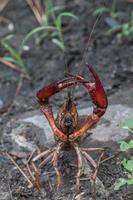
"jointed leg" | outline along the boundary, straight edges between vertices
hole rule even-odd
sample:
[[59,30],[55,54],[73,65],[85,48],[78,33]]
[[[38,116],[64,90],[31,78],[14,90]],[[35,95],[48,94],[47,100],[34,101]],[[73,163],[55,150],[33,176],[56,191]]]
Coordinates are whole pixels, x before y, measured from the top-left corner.
[[[51,152],[51,150],[45,150],[44,152],[40,153],[34,158],[32,158],[34,153],[36,152],[34,151],[33,151],[28,159],[25,163],[26,166],[30,176],[31,176],[33,183],[37,188],[39,191],[40,189],[40,183],[39,178],[40,172],[41,170],[35,165],[35,161],[36,161],[42,158]],[[49,161],[48,159],[49,155],[45,160],[47,159],[47,161]],[[32,165],[32,170],[31,168]]]
[[77,155],[78,165],[78,170],[76,178],[76,190],[78,194],[80,190],[80,179],[82,167],[82,162],[83,164],[82,159],[82,157],[80,149],[77,145],[74,145],[74,149],[75,149]]
[[82,153],[85,158],[91,163],[94,168],[97,168],[97,164],[96,163],[90,155],[86,152],[81,150]]
[[92,177],[93,182],[92,193],[95,197],[96,194],[96,179],[98,171],[99,166],[104,153],[105,152],[102,152],[98,160],[97,165],[97,166]]
[[57,178],[57,188],[59,188],[61,184],[62,180],[61,182],[61,177],[60,173],[58,169],[58,158],[61,148],[62,150],[63,144],[64,143],[59,143],[54,153],[52,160],[54,169],[55,169],[55,171]]
[[[83,147],[81,151],[83,155],[87,160],[88,161],[89,161],[94,168],[95,169],[93,174],[92,177],[93,185],[92,189],[92,193],[95,197],[96,191],[96,181],[98,170],[98,168],[100,164],[101,159],[104,153],[103,150],[105,149],[99,148],[89,148],[91,149],[87,148],[84,148],[84,151],[83,149]],[[97,164],[93,159],[86,151],[95,151],[96,150],[102,150],[102,152],[99,158]]]
[[34,152],[33,150],[28,159],[29,160],[26,160],[25,164],[31,177],[33,181],[34,183],[35,181],[36,180],[34,175],[31,169],[30,170],[30,165],[29,164],[31,160],[34,153],[35,153],[35,149]]
[[[84,156],[87,161],[89,161],[94,168],[95,169],[93,174],[92,177],[93,184],[92,189],[92,193],[95,197],[96,191],[96,181],[98,170],[98,168],[100,164],[100,162],[104,152],[103,151],[105,149],[101,148],[81,148],[77,145],[79,144],[73,143],[71,143],[71,144],[74,148],[76,152],[78,161],[78,170],[76,178],[76,189],[78,193],[80,189],[80,180],[82,165],[83,164],[82,155]],[[101,154],[98,161],[98,163],[96,163],[92,157],[87,153],[90,151],[97,151],[99,150],[103,152]]]
[[[41,153],[31,160],[31,163],[34,170],[34,179],[37,187],[38,186],[40,185],[39,180],[39,176],[43,167],[51,160],[52,160],[53,166],[55,170],[55,172],[57,176],[57,187],[59,187],[61,183],[61,178],[60,173],[58,169],[58,156],[62,147],[63,147],[63,143],[62,142],[58,144],[56,148],[50,149],[47,150]],[[35,162],[38,161],[38,160],[43,158],[44,157],[45,157],[43,160],[37,167],[35,164]],[[46,157],[44,156],[46,156],[48,157]]]
[[[17,168],[19,171],[25,178],[28,182],[29,183],[29,187],[33,187],[34,185],[39,191],[40,189],[40,179],[39,177],[43,167],[50,161],[52,161],[53,166],[55,170],[55,172],[57,176],[57,186],[58,188],[61,184],[61,177],[60,173],[58,169],[58,159],[60,151],[64,145],[64,144],[65,143],[62,142],[58,143],[57,147],[51,148],[53,149],[48,149],[40,153],[36,156],[33,159],[33,156],[36,150],[35,150],[30,154],[29,158],[25,161],[25,165],[28,173],[30,174],[28,175],[23,171],[11,156],[7,153],[7,155],[8,157]],[[36,163],[37,161],[37,165]]]

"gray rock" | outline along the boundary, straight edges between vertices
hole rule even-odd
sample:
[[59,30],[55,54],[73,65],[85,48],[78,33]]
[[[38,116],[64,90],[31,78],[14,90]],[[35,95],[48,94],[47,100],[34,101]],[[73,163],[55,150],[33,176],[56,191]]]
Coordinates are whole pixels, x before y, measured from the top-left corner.
[[43,115],[39,114],[31,116],[30,116],[26,118],[20,119],[21,120],[24,122],[29,123],[31,123],[43,130],[42,134],[45,135],[45,141],[47,144],[50,143],[54,143],[54,137],[50,127],[47,120]]
[[[128,130],[123,129],[119,127],[119,123],[123,121],[128,118],[133,117],[133,109],[123,105],[113,105],[109,106],[104,116],[103,117],[96,126],[96,127],[91,130],[93,133],[91,137],[94,140],[102,141],[106,142],[111,140],[114,141],[119,141],[124,139],[129,136]],[[34,115],[21,120],[24,122],[28,122],[32,123],[42,129],[43,129],[44,133],[46,137],[47,143],[51,143],[55,141],[54,140],[53,134],[49,125],[47,121],[43,115],[41,115],[37,114],[39,115]],[[92,112],[92,108],[87,108],[79,110],[79,114],[82,115],[87,115],[91,113]]]
[[4,191],[4,192],[0,190],[0,200],[9,200],[11,198],[11,194],[8,192]]
[[26,128],[26,126],[22,124],[16,128],[12,129],[12,131],[10,135],[11,138],[13,142],[15,142],[19,147],[24,148],[30,151],[34,151],[32,150],[37,149],[37,146],[30,141],[29,143],[25,136],[25,134],[22,134],[25,132]]
[[[22,148],[28,149],[26,150],[31,151],[39,146],[52,145],[55,143],[54,136],[50,126],[49,126],[48,122],[44,116],[38,111],[33,111],[35,112],[30,112],[26,113],[20,117],[19,116],[19,120],[13,120],[13,124],[17,123],[16,124],[15,126],[10,123],[11,132],[10,135],[13,144],[14,149],[16,144],[17,146],[16,150],[17,149]],[[89,130],[93,133],[90,137],[93,141],[105,142],[112,141],[118,142],[128,137],[130,135],[129,134],[128,130],[120,128],[118,124],[128,118],[133,117],[133,109],[123,105],[112,105],[110,106],[109,106],[106,113],[105,114],[96,125],[93,129]],[[86,115],[86,116],[92,113],[92,108],[85,108],[79,110],[79,115]],[[9,122],[8,125],[9,127]]]
[[[91,137],[94,140],[106,142],[110,141],[114,141],[117,142],[122,140],[128,137],[129,135],[129,134],[128,130],[120,128],[119,126],[120,122],[121,122],[128,118],[132,118],[133,116],[133,108],[130,108],[126,106],[122,105],[112,105],[110,106],[109,106],[105,114],[101,119],[98,124],[97,124],[95,128],[91,129],[92,134]],[[80,111],[81,115],[85,115],[85,114],[89,113],[90,109],[83,109]]]
[[118,104],[127,105],[127,107],[129,107],[133,108],[133,87],[130,87],[125,90],[121,89],[116,93],[109,97],[109,104],[114,104],[114,105]]
[[4,104],[2,100],[0,98],[0,110],[2,108]]

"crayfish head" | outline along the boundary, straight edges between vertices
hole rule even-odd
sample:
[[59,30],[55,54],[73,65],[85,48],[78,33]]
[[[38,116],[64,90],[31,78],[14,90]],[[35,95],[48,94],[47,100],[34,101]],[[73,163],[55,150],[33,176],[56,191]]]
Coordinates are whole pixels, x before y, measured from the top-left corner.
[[67,135],[69,135],[77,129],[78,125],[78,114],[77,110],[76,105],[73,100],[73,98],[69,95],[68,95],[63,105],[61,106],[57,115],[56,122],[57,127],[63,132]]

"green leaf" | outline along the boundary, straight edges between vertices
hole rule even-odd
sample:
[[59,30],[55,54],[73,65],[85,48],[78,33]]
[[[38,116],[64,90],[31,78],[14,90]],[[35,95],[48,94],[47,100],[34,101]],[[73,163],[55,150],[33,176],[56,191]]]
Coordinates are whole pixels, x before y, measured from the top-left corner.
[[133,172],[133,160],[127,160],[125,159],[121,162],[125,169],[129,171],[129,172]]
[[61,19],[63,16],[70,17],[77,19],[79,18],[73,14],[69,12],[63,12],[59,14],[56,18],[54,22],[56,27],[59,29],[57,30],[61,29]]
[[133,129],[133,118],[128,118],[130,119],[127,119],[124,121],[120,123],[120,127],[122,128],[129,129]]
[[10,56],[4,56],[3,58],[5,59],[3,60],[13,63],[15,62],[14,58],[13,58]]
[[16,58],[18,53],[16,49],[12,47],[6,42],[2,41],[1,43],[7,51],[10,51],[8,52],[12,55],[11,56],[15,58],[15,56]]
[[128,178],[127,184],[129,185],[133,185],[133,178],[129,179]]
[[114,189],[115,191],[120,189],[120,187],[125,186],[123,185],[127,184],[127,180],[123,178],[119,178],[114,184]]
[[111,26],[112,31],[114,28],[114,30],[118,30],[120,27],[121,29],[121,27],[120,23],[111,17],[107,17],[106,19],[106,23],[107,23],[110,28]]
[[52,10],[49,10],[48,14],[52,14],[50,13],[58,11],[60,10],[63,10],[64,8],[64,6],[54,6],[54,7],[50,9]]
[[131,31],[127,30],[123,32],[124,37],[125,36],[129,36],[130,32]]
[[58,46],[61,50],[64,50],[65,48],[64,44],[59,40],[55,38],[51,40],[53,41],[52,42]]
[[15,60],[13,62],[18,65],[18,66],[23,68],[24,69],[25,69],[23,59],[22,60],[20,52],[16,49],[14,48],[6,42],[2,41],[1,43],[7,51],[9,51],[10,56],[9,54],[8,58],[9,60],[9,57],[13,59],[11,60]]
[[130,140],[128,143],[124,141],[120,142],[120,150],[122,151],[126,151],[130,149],[131,148],[133,148],[133,140]]
[[125,23],[124,25],[123,23],[122,29],[123,27],[123,31],[128,31],[129,29],[129,23]]
[[121,142],[119,143],[121,143],[120,146],[120,150],[123,151],[127,151],[130,147],[130,146],[127,142],[123,141]]
[[129,145],[130,148],[133,148],[133,140],[130,140]]
[[93,14],[93,15],[97,15],[107,12],[105,13],[110,12],[110,9],[105,7],[101,7],[97,9],[96,9]]
[[51,34],[51,37],[54,38],[58,36],[58,34],[57,29],[55,32],[54,30]]
[[31,37],[35,34],[44,30],[55,30],[56,28],[52,26],[41,26],[33,29],[26,35],[21,44],[21,48],[20,48],[22,51],[23,47],[29,38]]
[[73,14],[69,12],[63,12],[59,14],[54,21],[54,23],[58,31],[59,36],[61,40],[63,40],[62,36],[61,25],[61,20],[63,16],[70,17],[77,19],[79,18]]
[[1,39],[1,43],[2,41],[5,42],[9,40],[15,36],[12,34],[10,34]]
[[130,32],[132,35],[133,31],[133,24],[130,29]]
[[57,18],[60,18],[64,16],[69,17],[71,17],[77,20],[79,18],[77,16],[69,12],[63,12],[59,14]]

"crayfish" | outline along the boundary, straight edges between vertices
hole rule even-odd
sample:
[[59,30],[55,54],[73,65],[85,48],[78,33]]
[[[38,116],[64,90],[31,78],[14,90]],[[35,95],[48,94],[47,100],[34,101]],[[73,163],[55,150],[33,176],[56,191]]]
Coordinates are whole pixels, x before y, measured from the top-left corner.
[[[30,176],[28,177],[22,170],[20,171],[25,177],[27,179],[31,186],[36,186],[34,187],[40,188],[40,180],[39,178],[43,168],[48,162],[52,161],[53,166],[57,177],[57,186],[59,187],[62,183],[60,172],[58,168],[58,159],[61,151],[66,149],[72,148],[76,151],[77,159],[78,160],[77,165],[78,169],[76,177],[76,189],[78,193],[80,189],[80,179],[82,166],[83,162],[83,157],[91,164],[94,169],[94,172],[92,177],[93,185],[92,192],[95,193],[95,184],[98,171],[99,164],[101,159],[103,155],[103,148],[85,148],[79,147],[79,140],[85,136],[85,135],[89,136],[88,129],[92,128],[99,120],[104,114],[108,105],[108,101],[103,87],[98,75],[94,70],[91,65],[87,64],[87,66],[92,76],[93,76],[94,82],[91,82],[83,77],[79,75],[74,75],[67,71],[67,78],[60,81],[55,82],[44,87],[37,92],[37,99],[40,105],[40,109],[47,119],[57,142],[57,146],[46,150],[37,154],[36,156],[33,156],[34,153],[32,153],[26,163],[27,169]],[[90,95],[91,98],[94,105],[93,112],[89,114],[82,127],[80,127],[79,122],[79,118],[77,108],[72,96],[69,91],[67,97],[64,102],[61,106],[55,120],[52,111],[52,107],[49,102],[49,97],[61,91],[66,88],[76,85],[77,83],[82,84]],[[89,152],[96,151],[101,151],[101,155],[97,163],[89,154]]]

